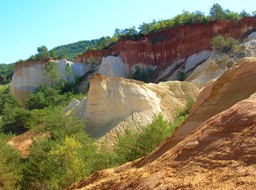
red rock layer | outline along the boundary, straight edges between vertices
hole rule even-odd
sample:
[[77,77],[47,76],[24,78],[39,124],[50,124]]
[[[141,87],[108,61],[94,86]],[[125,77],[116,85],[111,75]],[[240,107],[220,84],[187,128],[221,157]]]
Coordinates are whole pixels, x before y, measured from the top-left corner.
[[228,20],[218,21],[214,21],[209,23],[188,25],[166,30],[151,34],[147,35],[142,39],[138,41],[133,41],[129,40],[125,41],[123,40],[119,42],[108,50],[104,50],[88,51],[81,55],[76,58],[76,61],[82,62],[86,62],[89,58],[98,58],[103,57],[109,55],[121,55],[126,63],[131,66],[135,64],[141,63],[149,65],[156,65],[160,66],[164,68],[170,63],[174,60],[180,58],[186,58],[194,53],[196,53],[205,50],[209,50],[211,49],[210,45],[211,39],[215,36],[219,34],[223,35],[227,37],[232,37],[238,39],[240,38],[248,32],[256,30],[256,18],[244,18],[239,21],[232,21]]

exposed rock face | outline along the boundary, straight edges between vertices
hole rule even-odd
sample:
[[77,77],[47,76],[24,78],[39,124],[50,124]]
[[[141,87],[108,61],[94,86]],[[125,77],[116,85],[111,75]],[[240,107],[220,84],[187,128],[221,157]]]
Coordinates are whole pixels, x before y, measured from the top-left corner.
[[[46,84],[50,84],[50,79],[44,74],[44,70],[45,62],[19,62],[21,63],[16,63],[15,67],[15,71],[13,77],[12,76],[11,90],[12,94],[24,101],[30,93],[35,91],[40,85]],[[66,64],[70,64],[71,66],[72,72],[70,77],[70,81],[72,81],[77,77],[83,76],[83,75],[91,69],[90,66],[82,63],[76,63],[70,62],[66,60],[56,60],[57,69],[58,69],[60,76],[60,78],[66,81],[67,81],[67,77],[65,72],[65,68]]]
[[[173,146],[173,138],[168,139],[162,146],[143,158],[132,163],[121,166],[117,168],[100,171],[68,189],[75,189],[86,190],[91,189],[95,190],[100,189],[135,189],[139,190],[146,189],[215,189],[254,189],[256,186],[256,149],[255,145],[256,141],[256,97],[255,74],[256,58],[247,58],[238,63],[237,67],[228,71],[223,75],[210,87],[201,92],[200,96],[187,122],[176,131],[175,134],[182,128],[190,131],[187,135],[182,138],[176,146]],[[199,122],[194,122],[192,127],[197,130],[191,130],[192,122],[195,117],[199,118]]]
[[99,73],[102,75],[116,77],[122,77],[127,78],[129,74],[129,70],[124,63],[121,57],[117,56],[119,57],[111,56],[106,56],[108,57],[103,57],[102,61],[99,67]]
[[186,81],[191,82],[200,88],[207,86],[207,85],[215,80],[225,72],[228,68],[228,63],[232,61],[231,60],[229,56],[225,54],[222,55],[218,53],[216,55],[213,51],[211,55],[203,64],[202,64],[192,71],[186,79]]
[[249,57],[253,57],[254,56],[255,58],[256,54],[256,32],[254,32],[249,35],[248,36],[246,40],[247,40],[243,45],[245,49],[245,55]]
[[130,68],[137,64],[142,64],[156,67],[155,71],[155,75],[152,81],[160,81],[168,79],[168,78],[175,79],[178,70],[181,70],[185,72],[190,71],[194,69],[210,56],[209,52],[211,49],[210,43],[213,37],[219,34],[223,35],[226,37],[231,37],[239,39],[256,29],[256,18],[245,18],[239,21],[230,21],[226,20],[220,21],[215,21],[205,24],[197,24],[179,27],[172,29],[162,31],[147,35],[143,39],[136,41],[121,41],[109,49],[105,50],[89,51],[77,57],[77,61],[82,62],[88,62],[89,59],[101,59],[110,55],[120,57],[125,65]]
[[229,108],[238,102],[251,96],[256,90],[256,86],[254,82],[252,82],[256,80],[256,58],[244,58],[239,61],[235,67],[227,71],[214,82],[214,83],[203,89],[198,98],[192,109],[191,113],[188,118],[185,124],[178,128],[170,140],[169,145],[174,145],[187,136],[197,127],[210,118],[215,115]]
[[107,133],[115,133],[113,130],[123,131],[126,126],[137,128],[147,124],[152,121],[153,116],[161,113],[166,119],[171,120],[177,114],[177,110],[184,107],[189,97],[196,98],[199,92],[198,88],[191,84],[186,82],[168,82],[156,84],[147,84],[138,81],[120,78],[105,77],[98,74],[93,77],[90,83],[90,87],[87,98],[83,100],[74,108],[69,109],[76,109],[79,117],[87,120],[86,131],[94,137],[101,137]]

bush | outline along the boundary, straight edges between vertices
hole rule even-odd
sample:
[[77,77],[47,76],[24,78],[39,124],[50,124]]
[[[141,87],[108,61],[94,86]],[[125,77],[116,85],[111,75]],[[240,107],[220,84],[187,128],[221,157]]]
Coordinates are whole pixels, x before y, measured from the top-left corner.
[[11,105],[7,104],[6,103],[3,111],[2,122],[3,122],[1,127],[0,125],[0,132],[2,132],[8,134],[8,133],[21,134],[28,130],[25,128],[25,124],[27,120],[28,120],[30,116],[30,112],[29,111],[24,109],[25,108],[17,107],[13,108]]
[[20,188],[18,184],[21,180],[21,176],[22,164],[20,159],[20,155],[18,151],[9,145],[7,145],[7,144],[9,137],[9,136],[0,133],[0,182],[0,189],[9,190],[21,189]]
[[178,111],[177,116],[173,122],[169,123],[165,121],[162,115],[158,115],[153,119],[152,123],[143,128],[141,132],[135,132],[127,129],[123,135],[118,135],[117,145],[114,150],[115,158],[115,164],[119,165],[136,159],[141,157],[149,153],[162,143],[163,143],[166,138],[172,135],[176,128],[178,126],[185,120],[194,102],[193,98],[189,98],[186,105],[185,109],[181,111]]
[[135,68],[135,73],[133,74],[132,79],[133,79],[145,82],[147,83],[150,82],[151,77],[153,73],[153,69],[151,68],[145,68],[147,69],[140,68],[137,64]]
[[226,39],[221,35],[217,35],[219,36],[214,37],[211,42],[212,49],[215,51],[218,51],[224,53],[234,53],[236,54],[241,53],[241,46],[239,46],[239,42],[233,38],[229,37]]
[[92,170],[91,166],[92,159],[96,159],[94,155],[97,149],[94,144],[94,141],[87,136],[83,129],[84,125],[74,118],[63,117],[63,112],[57,107],[52,110],[49,109],[40,128],[38,128],[41,134],[47,134],[48,137],[41,137],[36,138],[30,150],[30,153],[28,157],[25,161],[22,173],[24,174],[21,183],[22,189],[63,189],[66,187],[79,180],[86,175],[90,174]]
[[33,109],[42,109],[48,107],[53,107],[68,102],[69,98],[67,96],[63,95],[60,94],[60,91],[49,86],[46,85],[44,86],[39,87],[37,91],[28,98],[27,105],[28,109],[32,110]]
[[117,144],[114,151],[115,155],[115,160],[116,164],[123,164],[123,163],[131,161],[141,157],[151,152],[155,148],[161,144],[168,136],[171,136],[175,129],[185,118],[184,116],[179,116],[179,117],[175,119],[175,121],[169,124],[168,122],[164,120],[162,115],[159,115],[154,118],[153,122],[144,128],[141,132],[137,132],[129,130],[126,130],[125,134],[121,135],[118,136],[118,139]]
[[13,108],[16,107],[20,107],[21,105],[21,104],[14,96],[10,94],[10,86],[8,85],[4,85],[6,86],[0,86],[2,87],[0,91],[0,116],[3,115],[4,108],[6,104],[7,104]]
[[185,81],[186,77],[186,73],[182,71],[178,71],[177,74],[177,80],[181,81]]

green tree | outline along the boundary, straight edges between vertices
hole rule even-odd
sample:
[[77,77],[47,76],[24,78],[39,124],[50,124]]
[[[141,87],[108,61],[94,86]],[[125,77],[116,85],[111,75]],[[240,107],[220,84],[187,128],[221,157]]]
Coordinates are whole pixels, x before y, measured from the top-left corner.
[[46,63],[44,67],[44,71],[45,75],[47,75],[50,79],[50,84],[53,88],[54,84],[55,86],[57,82],[60,78],[59,71],[58,73],[57,67],[55,62],[50,61]]
[[38,90],[28,98],[27,104],[27,108],[31,110],[34,109],[42,109],[46,107],[54,107],[62,104],[67,102],[70,99],[65,95],[61,95],[59,90],[53,88],[49,86],[45,85],[38,88]]
[[67,77],[67,82],[70,83],[70,79],[72,72],[71,66],[68,62],[65,67],[65,73]]
[[212,21],[213,20],[221,20],[225,18],[225,13],[222,7],[217,3],[215,3],[210,9],[209,15]]
[[0,91],[0,115],[3,115],[4,113],[4,108],[7,103],[8,105],[12,107],[10,108],[20,107],[21,105],[21,104],[16,97],[13,96],[10,92],[10,86],[8,85],[4,85],[6,86],[1,86],[3,87]]
[[225,11],[225,18],[228,19],[233,20],[237,20],[241,19],[241,17],[239,13],[231,11],[228,9],[226,10]]
[[55,50],[51,50],[49,53],[49,56],[53,59],[57,59],[58,58],[57,54]]
[[50,57],[48,50],[46,46],[41,46],[37,48],[38,54],[36,54],[36,59],[39,60],[48,60]]
[[250,17],[251,16],[250,13],[249,13],[244,10],[243,9],[240,13],[240,17],[243,17],[241,18],[246,17]]
[[19,107],[14,107],[10,104],[5,104],[3,112],[2,120],[3,122],[2,126],[0,126],[0,131],[6,134],[10,133],[19,134],[21,134],[28,130],[25,128],[25,124],[28,119],[30,116],[30,115],[29,111],[23,108]]
[[139,80],[147,83],[150,82],[150,79],[153,73],[153,69],[149,67],[147,68],[141,68],[137,65],[136,64],[134,75],[133,73],[132,79]]
[[60,54],[58,58],[59,59],[67,59],[68,56],[67,53],[64,52]]
[[56,162],[55,162],[58,167],[58,168],[62,168],[63,172],[62,177],[60,177],[60,182],[58,183],[64,183],[63,187],[65,187],[79,180],[85,175],[84,171],[85,165],[84,161],[79,157],[78,152],[82,145],[78,140],[76,140],[74,136],[70,136],[70,137],[66,136],[63,143],[59,144],[52,150],[51,150],[49,154],[55,158],[57,158]]

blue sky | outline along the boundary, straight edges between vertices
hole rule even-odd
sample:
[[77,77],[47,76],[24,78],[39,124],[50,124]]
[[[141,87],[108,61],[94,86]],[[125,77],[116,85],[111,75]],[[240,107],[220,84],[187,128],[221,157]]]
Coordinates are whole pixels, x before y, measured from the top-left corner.
[[157,20],[171,18],[185,10],[190,11],[200,10],[207,14],[211,6],[215,3],[219,3],[224,9],[228,9],[239,12],[243,10],[250,12],[256,10],[256,0],[181,0],[177,1],[171,0],[128,0],[124,1],[118,0],[0,0],[0,63],[11,63],[21,59],[26,59],[31,55],[37,53],[36,48],[45,44],[49,50],[57,46],[84,40],[89,40],[99,38],[103,36],[112,36],[116,28],[122,29],[134,26],[137,27],[144,22],[151,22],[153,19]]

